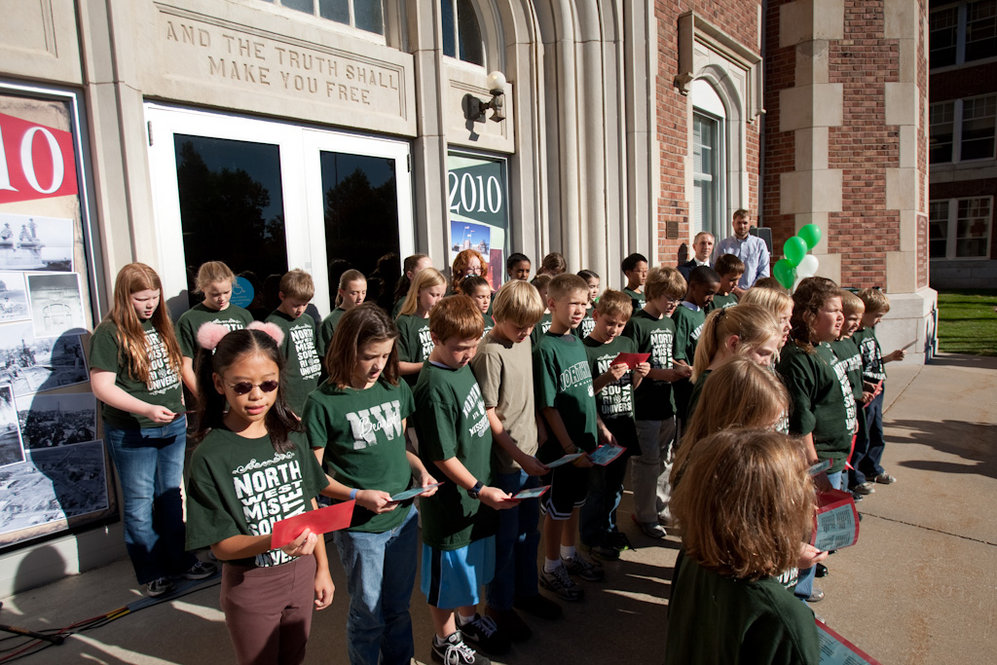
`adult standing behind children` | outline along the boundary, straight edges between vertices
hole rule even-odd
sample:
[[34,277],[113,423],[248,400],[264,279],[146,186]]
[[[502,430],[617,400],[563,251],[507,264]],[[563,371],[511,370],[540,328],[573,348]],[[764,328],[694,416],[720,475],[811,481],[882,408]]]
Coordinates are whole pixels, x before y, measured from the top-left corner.
[[687,281],[690,273],[695,267],[703,266],[711,267],[712,254],[715,243],[714,237],[711,233],[704,231],[700,231],[694,238],[692,245],[694,252],[694,256],[688,261],[678,266],[678,270]]
[[733,214],[732,223],[733,235],[724,239],[718,244],[714,253],[714,262],[724,254],[732,254],[741,259],[745,266],[744,271],[733,293],[739,297],[759,279],[769,276],[769,251],[765,241],[759,237],[750,235],[750,223],[748,210],[738,209]]
[[192,395],[198,396],[194,362],[199,347],[196,340],[197,331],[206,323],[216,323],[224,326],[230,331],[244,328],[253,321],[253,317],[248,310],[231,303],[231,298],[235,276],[229,267],[221,261],[209,261],[200,266],[195,281],[195,293],[202,293],[204,297],[203,302],[199,303],[182,314],[177,321],[177,336],[183,358],[182,371],[183,382]]
[[315,344],[316,328],[315,320],[310,316],[305,316],[305,311],[314,295],[314,284],[310,275],[303,270],[295,269],[285,274],[280,281],[279,289],[280,306],[266,318],[266,322],[276,324],[283,333],[283,341],[278,345],[285,360],[284,373],[286,401],[296,415],[300,416],[303,412],[305,401],[309,393],[316,388],[321,371],[321,361]]

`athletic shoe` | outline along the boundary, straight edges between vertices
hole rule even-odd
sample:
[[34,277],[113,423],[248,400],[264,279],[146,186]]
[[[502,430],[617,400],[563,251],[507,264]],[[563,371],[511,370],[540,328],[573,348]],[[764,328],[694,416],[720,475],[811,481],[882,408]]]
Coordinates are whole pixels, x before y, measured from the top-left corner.
[[609,545],[618,551],[632,550],[636,549],[632,544],[626,534],[617,530],[610,533],[608,539]]
[[824,564],[818,563],[815,566],[815,571],[814,576],[817,578],[822,578],[828,575],[829,570]]
[[542,568],[539,572],[539,581],[540,585],[557,595],[560,598],[567,601],[578,601],[582,599],[584,595],[584,591],[571,578],[567,570],[563,565],[559,565],[553,571],[549,572]]
[[476,648],[489,653],[498,655],[506,653],[510,647],[509,639],[499,631],[497,624],[489,617],[484,617],[476,613],[474,618],[470,621],[462,624],[458,617],[457,626],[465,642]]
[[562,609],[558,604],[542,595],[538,593],[530,597],[517,597],[514,601],[514,607],[533,616],[544,619],[551,620],[560,619],[563,615]]
[[634,522],[645,536],[654,539],[664,539],[667,535],[665,528],[656,522],[642,522],[637,519],[635,515],[631,515]]
[[577,576],[586,581],[602,581],[605,577],[605,573],[602,566],[588,561],[576,553],[573,557],[567,558],[562,557],[562,561],[569,574]]
[[184,572],[183,577],[189,580],[199,580],[208,578],[216,574],[218,568],[214,564],[206,563],[199,560],[188,569],[188,570]]
[[614,561],[619,559],[619,551],[608,544],[601,543],[591,546],[585,545],[581,546],[594,557],[606,561]]
[[874,481],[876,483],[888,485],[897,482],[897,478],[888,473],[884,472],[875,476]]
[[868,495],[875,492],[874,482],[867,481],[862,483],[855,485],[851,490],[853,494],[864,495]]
[[473,649],[466,645],[462,639],[460,630],[449,635],[442,644],[438,644],[435,635],[432,639],[431,655],[434,660],[445,665],[490,665],[489,659],[476,653]]
[[165,577],[159,577],[146,584],[146,595],[149,597],[158,597],[173,591],[174,585],[172,581]]
[[510,642],[521,642],[529,639],[532,635],[532,631],[529,626],[525,623],[515,610],[510,609],[506,610],[496,610],[490,607],[486,607],[485,613],[487,617],[491,618],[497,625],[501,634],[506,636]]

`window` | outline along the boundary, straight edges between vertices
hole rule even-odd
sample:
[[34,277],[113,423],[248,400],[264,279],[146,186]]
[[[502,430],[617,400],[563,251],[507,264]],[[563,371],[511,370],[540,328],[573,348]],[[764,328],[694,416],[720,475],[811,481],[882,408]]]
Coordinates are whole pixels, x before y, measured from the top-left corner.
[[995,134],[997,134],[997,95],[985,96],[947,101],[932,104],[930,108],[930,163],[962,162],[976,160],[991,160],[995,158]]
[[724,211],[727,198],[724,173],[726,172],[725,127],[726,112],[723,102],[711,84],[703,79],[696,79],[690,88],[693,106],[692,129],[693,180],[693,234],[706,230],[718,238],[725,236],[726,226]]
[[484,66],[483,45],[477,14],[471,0],[440,0],[443,46],[444,55],[457,58],[463,61]]
[[973,197],[967,198],[931,201],[929,207],[929,256],[934,259],[971,258],[989,258],[993,197]]
[[384,35],[382,0],[263,0],[269,2],[317,16],[366,31]]
[[930,67],[935,68],[965,63],[983,59],[997,57],[997,0],[976,0],[935,10],[930,13]]

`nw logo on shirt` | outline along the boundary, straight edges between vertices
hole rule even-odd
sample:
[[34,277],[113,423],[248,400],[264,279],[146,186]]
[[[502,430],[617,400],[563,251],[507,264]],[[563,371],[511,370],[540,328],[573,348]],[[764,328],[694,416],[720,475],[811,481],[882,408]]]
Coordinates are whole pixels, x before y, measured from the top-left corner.
[[387,439],[394,439],[402,434],[402,419],[400,415],[400,400],[395,400],[352,413],[347,413],[346,418],[350,424],[354,440],[354,450],[361,450],[376,443],[376,432],[383,431]]

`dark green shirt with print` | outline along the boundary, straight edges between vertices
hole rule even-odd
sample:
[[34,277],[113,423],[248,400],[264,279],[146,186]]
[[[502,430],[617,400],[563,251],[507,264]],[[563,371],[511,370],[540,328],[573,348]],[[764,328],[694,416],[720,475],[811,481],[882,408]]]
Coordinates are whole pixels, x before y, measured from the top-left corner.
[[628,288],[624,288],[623,293],[630,297],[634,314],[635,313],[643,308],[646,302],[646,296],[644,292],[636,291]]
[[733,293],[726,295],[715,294],[710,303],[704,308],[706,315],[713,311],[729,308],[738,304],[738,298]]
[[[573,333],[558,335],[548,331],[533,352],[534,378],[537,409],[556,408],[572,442],[587,453],[593,451],[597,445],[597,412],[590,367],[584,345]],[[548,462],[564,455],[564,445],[551,436],[540,450],[541,461]]]
[[862,397],[862,358],[857,345],[853,338],[843,338],[830,343],[835,356],[843,366],[855,399],[861,401]]
[[276,310],[267,317],[266,321],[278,325],[284,333],[284,339],[280,347],[285,360],[284,380],[287,392],[285,399],[296,415],[302,414],[308,394],[317,387],[321,368],[321,360],[315,344],[316,325],[314,319],[306,313],[294,320],[281,310]]
[[[399,315],[395,323],[400,335],[397,342],[398,356],[399,361],[418,363],[423,363],[429,356],[434,347],[429,328],[429,319],[413,315]],[[414,386],[418,378],[418,374],[411,374],[403,377],[410,387]]]
[[[623,335],[633,340],[636,345],[638,353],[650,353],[649,363],[652,369],[671,369],[673,365],[673,352],[675,333],[674,323],[669,317],[655,318],[644,310],[635,313],[626,326]],[[675,408],[671,382],[645,378],[635,391],[635,414],[637,420],[663,420],[673,417]]]
[[585,316],[577,327],[573,331],[580,339],[584,340],[593,332],[595,325],[595,321],[593,316],[594,308],[590,306],[587,310]]
[[337,306],[329,315],[324,318],[319,326],[317,336],[316,345],[321,357],[325,357],[335,332],[335,328],[339,321],[346,312],[343,308]]
[[833,367],[836,360],[828,343],[820,343],[809,353],[790,340],[783,348],[777,368],[785,383],[791,402],[789,426],[791,435],[802,436],[812,433],[818,458],[832,460],[831,473],[844,469],[845,460],[850,451],[852,433],[847,424],[846,402],[854,406],[854,400],[852,394],[843,392],[842,385]]
[[[269,436],[248,439],[226,429],[214,429],[197,445],[190,463],[190,479],[187,485],[187,510],[186,543],[188,551],[206,547],[231,537],[243,535],[254,536],[271,533],[274,523],[312,510],[312,501],[328,483],[308,445],[305,434],[296,432],[289,434],[293,447],[283,453],[275,451]],[[262,567],[280,565],[293,559],[279,549],[274,549],[239,562]]]
[[549,312],[545,312],[539,322],[535,326],[530,336],[531,344],[534,349],[539,345],[541,339],[549,330],[552,324],[552,314]]
[[444,483],[435,494],[419,500],[424,543],[440,550],[455,550],[493,534],[495,529],[495,513],[446,477],[435,462],[456,458],[479,481],[487,486],[491,480],[491,457],[492,437],[480,389],[469,366],[453,369],[434,364],[426,360],[414,390],[415,410],[414,422],[419,442],[419,453],[427,470]]
[[673,356],[674,360],[681,360],[692,366],[694,360],[696,346],[704,325],[706,316],[704,309],[685,301],[676,308],[671,317],[675,325],[675,336]]
[[[634,417],[634,406],[632,380],[633,372],[629,370],[619,379],[609,383],[595,394],[598,410],[602,419]],[[636,345],[630,338],[618,336],[608,343],[602,343],[589,336],[583,341],[588,359],[593,381],[608,370],[613,360],[621,353],[636,353]]]
[[248,310],[230,303],[225,310],[216,310],[199,303],[182,314],[177,321],[176,326],[178,340],[182,355],[188,358],[196,358],[196,353],[198,346],[196,339],[197,332],[202,325],[209,322],[217,323],[224,326],[230,331],[243,329],[253,321],[253,317]]
[[[368,389],[340,388],[326,381],[308,397],[302,420],[312,449],[324,448],[323,467],[326,473],[350,488],[381,490],[393,495],[408,489],[413,475],[406,454],[403,421],[413,413],[414,403],[411,389],[404,381],[394,386],[382,379]],[[393,529],[405,520],[411,505],[410,501],[394,510],[377,515],[358,505],[354,510],[351,530],[380,533]]]
[[[166,347],[150,320],[142,321],[150,367],[148,382],[143,382],[130,375],[126,358],[119,356],[120,347],[117,337],[117,327],[111,320],[105,320],[99,324],[91,337],[89,360],[91,369],[103,370],[115,373],[115,385],[130,395],[144,402],[165,407],[174,413],[182,414],[184,409],[180,374],[169,364]],[[102,403],[102,419],[115,428],[130,429],[161,427],[162,425],[144,416],[140,416]]]
[[852,338],[858,346],[862,358],[863,366],[862,374],[863,380],[875,384],[885,380],[886,376],[885,365],[881,347],[876,336],[874,327],[861,328],[853,334]]

